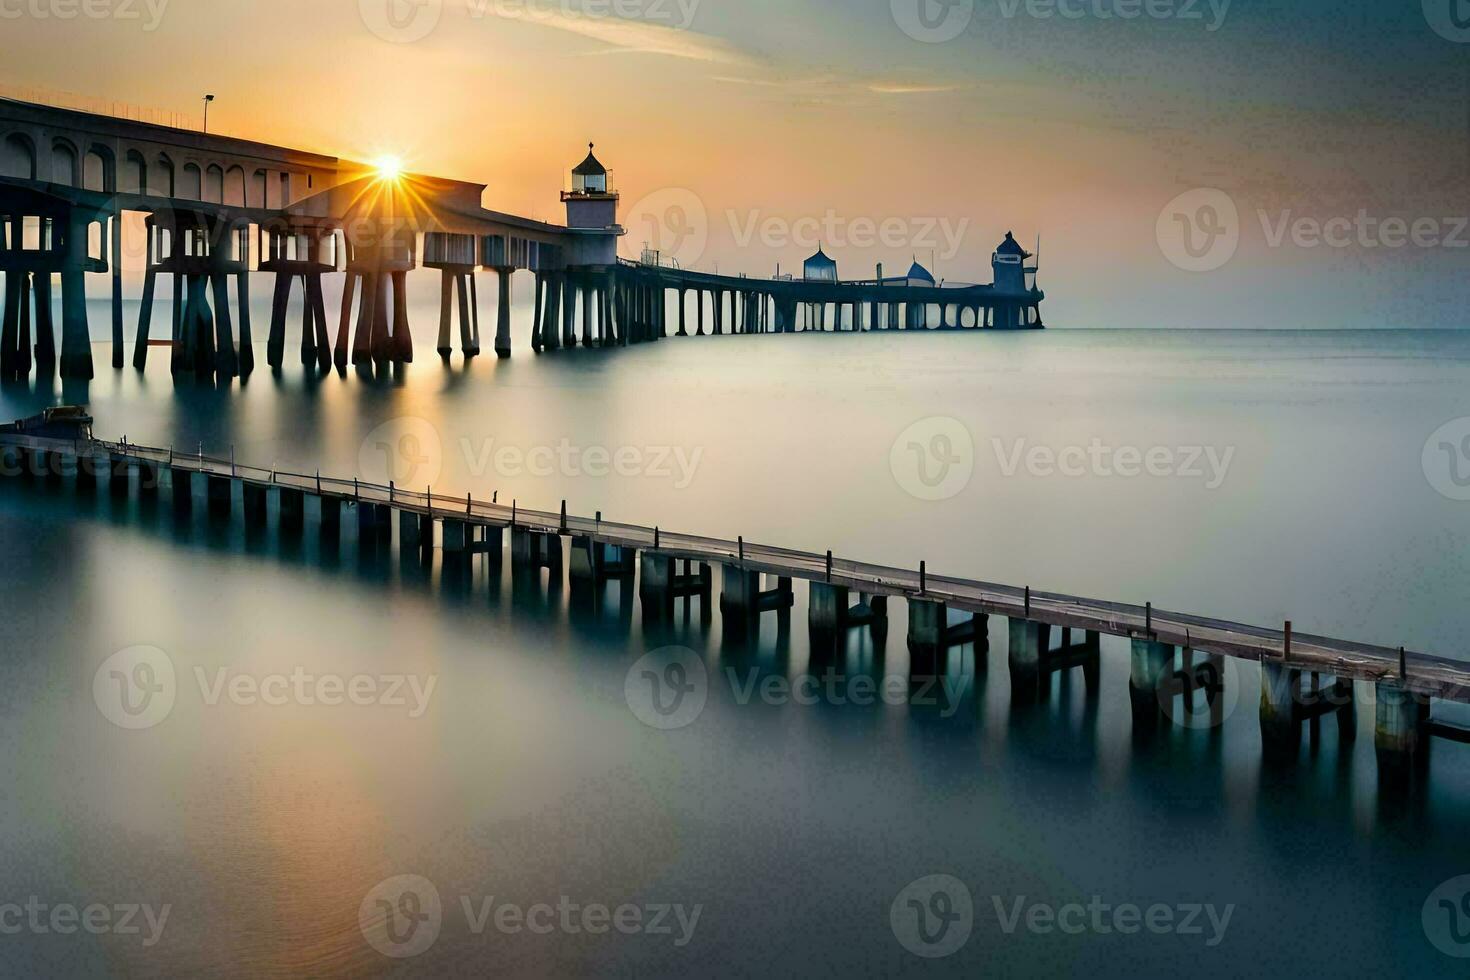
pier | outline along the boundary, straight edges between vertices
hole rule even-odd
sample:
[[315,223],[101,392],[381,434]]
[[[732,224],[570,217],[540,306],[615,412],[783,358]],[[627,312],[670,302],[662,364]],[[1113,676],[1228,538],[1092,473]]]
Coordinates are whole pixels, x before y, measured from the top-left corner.
[[242,519],[248,531],[267,531],[270,497],[277,499],[277,533],[300,535],[313,513],[325,541],[336,539],[345,513],[355,516],[360,543],[390,548],[396,523],[400,553],[426,557],[441,539],[446,567],[480,553],[502,562],[508,538],[512,571],[581,583],[615,581],[640,598],[648,621],[666,621],[678,600],[701,601],[705,615],[716,594],[726,629],[745,630],[766,614],[789,615],[798,580],[809,590],[809,628],[824,643],[855,629],[887,632],[892,598],[905,600],[912,673],[932,673],[954,646],[974,643],[978,655],[987,650],[989,616],[1004,616],[1013,701],[1026,704],[1045,688],[1051,674],[1081,668],[1090,686],[1097,683],[1101,635],[1122,638],[1130,645],[1129,685],[1135,726],[1144,731],[1170,723],[1169,700],[1204,689],[1214,708],[1227,675],[1219,668],[1226,659],[1260,664],[1260,732],[1267,756],[1293,755],[1304,728],[1335,714],[1341,739],[1353,739],[1358,684],[1374,687],[1376,751],[1382,770],[1403,774],[1423,765],[1431,738],[1470,742],[1470,732],[1433,718],[1434,701],[1470,703],[1470,663],[1399,649],[1295,632],[1290,623],[1266,628],[1139,605],[1055,593],[930,573],[926,565],[906,569],[737,540],[733,541],[567,514],[501,503],[327,476],[266,470],[225,458],[91,438],[73,410],[54,410],[48,416],[0,428],[0,470],[7,479],[61,480],[70,473],[81,485],[107,481],[112,491],[127,494],[135,474],[140,493],[157,494],[166,486],[176,511],[190,511],[200,486],[211,516]]
[[[168,347],[173,374],[230,380],[250,375],[257,363],[249,304],[251,274],[272,274],[274,284],[265,362],[280,371],[292,331],[287,321],[293,294],[300,295],[300,362],[312,372],[405,364],[415,359],[409,320],[408,272],[426,267],[442,274],[437,355],[450,357],[457,324],[459,352],[468,359],[481,353],[479,274],[490,273],[496,293],[494,355],[513,356],[512,277],[522,271],[534,276],[535,311],[520,335],[537,354],[573,347],[619,347],[677,336],[705,336],[705,299],[713,316],[709,335],[827,331],[829,308],[833,332],[846,320],[851,331],[904,330],[1040,329],[1042,293],[1025,263],[1031,256],[1008,235],[992,257],[994,283],[953,287],[911,278],[849,281],[723,276],[618,258],[620,196],[591,147],[561,196],[566,224],[554,224],[491,209],[483,204],[488,185],[395,171],[322,154],[78,111],[0,98],[0,270],[5,280],[0,347],[0,377],[94,377],[86,291],[87,274],[109,277],[112,368],[127,362],[122,267],[124,214],[146,215],[146,250],[140,308],[132,336],[132,366],[144,370],[151,346]],[[152,327],[158,278],[172,282],[173,306],[168,332]],[[61,336],[58,359],[52,306],[53,277],[61,283]],[[334,322],[325,301],[329,292],[341,295]],[[687,316],[691,299],[698,310],[692,331]],[[341,273],[340,294],[324,278]]]

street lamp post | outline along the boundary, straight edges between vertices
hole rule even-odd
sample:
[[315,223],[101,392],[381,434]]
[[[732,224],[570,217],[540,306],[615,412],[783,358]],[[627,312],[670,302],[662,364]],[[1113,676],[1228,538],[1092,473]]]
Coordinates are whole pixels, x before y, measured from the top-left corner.
[[208,114],[209,106],[215,99],[214,94],[206,94],[203,99],[204,103],[204,120],[203,131],[207,136],[208,130]]

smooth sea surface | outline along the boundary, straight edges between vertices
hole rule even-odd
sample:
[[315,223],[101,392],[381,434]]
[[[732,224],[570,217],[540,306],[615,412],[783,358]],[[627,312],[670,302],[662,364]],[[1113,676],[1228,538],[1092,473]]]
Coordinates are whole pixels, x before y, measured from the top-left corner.
[[[590,595],[477,558],[467,571],[361,547],[350,515],[337,548],[320,542],[312,510],[301,541],[255,532],[143,497],[79,492],[71,482],[0,481],[0,972],[6,975],[923,976],[1270,976],[1324,969],[1354,975],[1464,976],[1465,962],[1435,948],[1453,916],[1430,893],[1470,869],[1470,747],[1436,742],[1422,786],[1379,785],[1366,686],[1354,743],[1326,719],[1293,764],[1263,762],[1255,664],[1232,665],[1223,726],[1138,733],[1129,712],[1127,643],[1104,637],[1097,690],[1072,671],[1036,706],[1012,705],[1003,618],[991,618],[989,652],[961,646],[942,668],[950,698],[910,687],[905,604],[894,601],[886,639],[855,629],[840,650],[812,649],[802,582],[788,620],[766,613],[757,635],[740,638],[694,600],[668,625],[646,623],[635,595],[614,582]],[[717,337],[533,356],[519,309],[515,358],[438,361],[430,312],[418,318],[418,361],[387,378],[302,376],[294,315],[282,377],[264,368],[263,314],[256,312],[257,370],[243,385],[173,381],[161,349],[144,373],[112,370],[104,343],[90,385],[27,382],[0,389],[0,419],[71,401],[92,407],[97,434],[299,472],[371,478],[627,521],[1078,594],[1470,658],[1470,503],[1454,499],[1463,460],[1430,436],[1470,412],[1470,334],[1447,332],[1090,331]],[[177,678],[171,711],[151,727],[124,729],[101,708],[111,656],[140,645],[162,651]],[[921,958],[901,941],[911,882],[947,874],[970,896],[969,937],[947,957]],[[7,930],[4,905],[169,905],[160,935]],[[250,700],[221,686],[301,673],[405,679],[404,704]],[[703,664],[703,709],[667,731],[640,720],[641,662],[663,669],[680,647]],[[395,915],[428,914],[387,879],[431,882],[441,904],[416,957],[386,957],[365,936],[359,912],[390,892]],[[1200,913],[1198,932],[1057,927],[1044,911],[1069,905],[1229,909],[1223,930]],[[639,907],[640,928],[512,928],[482,909],[563,904]],[[665,904],[698,919],[647,928]],[[1116,451],[1155,462],[1118,476]],[[433,686],[417,705],[407,682]]]

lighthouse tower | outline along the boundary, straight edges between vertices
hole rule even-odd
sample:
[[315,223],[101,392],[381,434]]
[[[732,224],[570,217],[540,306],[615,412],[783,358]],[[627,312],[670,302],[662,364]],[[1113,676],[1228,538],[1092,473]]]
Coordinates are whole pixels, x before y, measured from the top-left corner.
[[1025,260],[1032,255],[1016,242],[1011,232],[1007,232],[1004,240],[997,248],[992,258],[995,292],[1010,295],[1019,296],[1027,293]]
[[566,207],[567,227],[572,234],[568,238],[565,264],[580,266],[614,266],[617,262],[617,239],[626,232],[618,224],[619,195],[612,190],[608,171],[595,156],[591,142],[586,158],[572,171],[571,190],[562,192],[561,197]]
[[604,230],[616,227],[619,195],[610,189],[609,173],[593,153],[594,144],[589,143],[589,154],[572,172],[571,190],[563,192],[561,196],[566,206],[568,228]]

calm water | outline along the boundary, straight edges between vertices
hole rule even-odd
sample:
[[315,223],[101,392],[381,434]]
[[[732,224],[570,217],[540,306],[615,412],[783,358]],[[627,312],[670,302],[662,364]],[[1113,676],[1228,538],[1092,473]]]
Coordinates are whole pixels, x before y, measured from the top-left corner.
[[[1436,744],[1426,790],[1409,797],[1378,787],[1367,704],[1356,744],[1340,747],[1332,720],[1291,768],[1262,766],[1253,666],[1229,678],[1240,698],[1220,729],[1135,737],[1128,710],[1126,647],[1104,639],[1100,689],[1089,697],[1078,671],[1034,709],[1011,707],[1003,620],[992,621],[990,655],[964,646],[945,667],[952,701],[909,703],[902,603],[886,642],[855,632],[842,652],[810,650],[803,588],[786,628],[768,614],[757,638],[727,639],[718,609],[657,628],[612,585],[590,598],[477,563],[467,575],[362,552],[347,521],[340,549],[286,544],[141,501],[12,482],[0,485],[6,644],[0,662],[0,732],[11,749],[0,769],[0,902],[171,906],[156,944],[141,935],[0,934],[0,967],[16,974],[976,975],[983,973],[1271,973],[1324,959],[1350,971],[1463,976],[1463,964],[1430,945],[1420,911],[1440,883],[1469,871],[1470,748]],[[0,417],[67,400],[91,404],[101,436],[226,452],[260,465],[368,476],[574,511],[929,569],[1187,610],[1463,656],[1470,525],[1425,443],[1444,423],[1470,414],[1470,336],[1453,333],[1053,332],[1037,335],[757,337],[677,341],[615,351],[438,364],[423,329],[418,362],[387,381],[258,372],[242,388],[174,384],[160,355],[144,377],[104,366],[89,387],[0,390]],[[889,917],[910,882],[942,873],[963,883],[975,910],[969,940],[948,958],[925,960],[906,950]],[[93,683],[108,657],[141,644],[162,651],[178,680],[171,712],[151,727],[125,731],[99,711]],[[436,940],[413,959],[387,959],[364,938],[359,908],[383,880],[410,873],[432,882],[442,905]],[[1009,927],[1016,904],[1230,908],[1228,925],[1187,934]],[[688,726],[666,732],[639,721],[640,657],[672,646],[690,649],[703,665],[705,705]],[[584,905],[675,906],[699,919],[670,931],[497,928],[494,909],[559,903]],[[326,705],[291,696],[274,705],[220,691],[298,672],[433,684],[422,702]],[[783,683],[819,676],[813,704],[782,697]],[[1134,449],[1156,472],[1118,476]],[[850,703],[891,678],[897,696]]]

